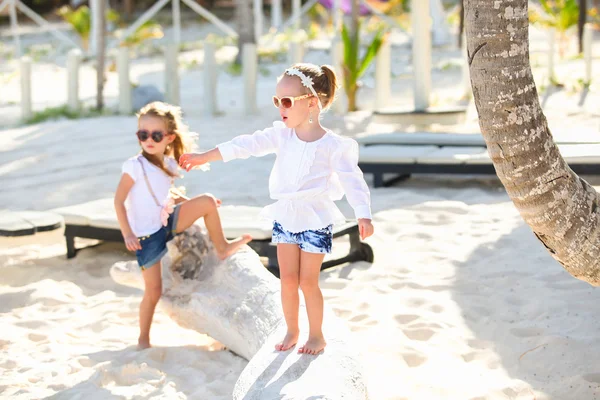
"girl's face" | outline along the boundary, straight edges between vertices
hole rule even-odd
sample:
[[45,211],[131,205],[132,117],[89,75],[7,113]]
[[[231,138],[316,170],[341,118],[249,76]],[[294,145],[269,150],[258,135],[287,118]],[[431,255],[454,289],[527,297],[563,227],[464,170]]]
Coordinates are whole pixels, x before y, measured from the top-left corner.
[[141,117],[138,122],[138,129],[137,136],[143,150],[151,155],[164,154],[167,146],[169,144],[175,139],[175,135],[168,132],[166,124],[161,118],[147,115]]
[[[306,96],[306,90],[298,77],[284,75],[277,84],[276,89],[276,94],[273,100],[279,111],[282,120],[288,128],[295,128],[308,121],[310,111],[312,110],[314,121],[319,117],[316,114],[316,99],[312,96]],[[292,102],[293,104],[291,107],[287,108]]]

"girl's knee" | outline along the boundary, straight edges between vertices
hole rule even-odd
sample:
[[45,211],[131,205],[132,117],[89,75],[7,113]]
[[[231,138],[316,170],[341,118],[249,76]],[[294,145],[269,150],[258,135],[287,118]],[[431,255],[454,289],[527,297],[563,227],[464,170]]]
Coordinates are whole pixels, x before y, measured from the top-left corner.
[[280,276],[280,280],[282,287],[295,289],[297,290],[299,286],[299,280],[297,276],[292,274],[281,274]]
[[159,300],[162,294],[162,287],[161,285],[157,285],[155,286],[147,287],[145,291],[145,294],[152,303],[157,303]]
[[217,200],[215,196],[209,193],[205,193],[207,194],[200,195],[198,198],[209,207],[212,208],[217,208]]
[[319,290],[318,281],[318,279],[307,278],[303,279],[301,278],[299,282],[299,285],[301,289],[304,293],[309,292],[311,292]]

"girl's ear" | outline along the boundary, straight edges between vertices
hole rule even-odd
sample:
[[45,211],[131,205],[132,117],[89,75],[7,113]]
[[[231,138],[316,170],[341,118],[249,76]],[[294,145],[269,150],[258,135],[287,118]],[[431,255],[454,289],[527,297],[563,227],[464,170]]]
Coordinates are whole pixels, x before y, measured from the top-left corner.
[[176,134],[171,133],[171,134],[167,136],[168,142],[170,144],[175,140],[176,136]]

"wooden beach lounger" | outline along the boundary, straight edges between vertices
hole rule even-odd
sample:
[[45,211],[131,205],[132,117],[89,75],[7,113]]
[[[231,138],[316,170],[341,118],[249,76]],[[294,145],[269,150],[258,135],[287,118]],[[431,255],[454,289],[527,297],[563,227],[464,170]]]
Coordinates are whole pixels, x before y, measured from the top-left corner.
[[[401,132],[393,132],[391,133],[374,134],[370,135],[364,134],[357,137],[356,139],[359,144],[364,146],[379,145],[418,145],[425,146],[429,145],[441,147],[452,146],[466,146],[485,147],[486,143],[480,133],[470,133],[466,134],[456,133],[444,133],[422,132],[407,133]],[[583,132],[567,133],[563,132],[553,133],[554,143],[561,144],[600,144],[600,132],[594,131],[585,131]]]
[[[62,215],[65,221],[65,233],[68,258],[74,258],[77,252],[75,241],[75,237],[122,242],[123,240],[115,212],[112,198],[108,198],[53,210],[53,212]],[[259,218],[260,207],[240,206],[224,206],[219,208],[223,228],[226,237],[230,239],[240,236],[245,233],[251,234],[253,239],[249,244],[260,256],[268,258],[268,269],[278,276],[278,266],[276,254],[276,246],[271,244],[272,228],[270,224],[262,222]],[[347,262],[362,261],[373,262],[373,252],[370,246],[360,240],[357,222],[348,222],[342,225],[334,225],[334,238],[349,236],[350,250],[348,254],[341,258],[327,261],[323,263],[322,270]]]
[[[413,174],[478,174],[495,175],[496,173],[486,148],[482,146],[434,145],[414,145],[410,144],[398,145],[373,144],[368,146],[361,146],[359,154],[359,166],[365,174],[374,174],[374,187],[386,186],[398,181],[406,179]],[[600,144],[579,144],[558,144],[559,150],[572,170],[578,174],[600,175]],[[384,180],[384,174],[396,174],[392,179]]]

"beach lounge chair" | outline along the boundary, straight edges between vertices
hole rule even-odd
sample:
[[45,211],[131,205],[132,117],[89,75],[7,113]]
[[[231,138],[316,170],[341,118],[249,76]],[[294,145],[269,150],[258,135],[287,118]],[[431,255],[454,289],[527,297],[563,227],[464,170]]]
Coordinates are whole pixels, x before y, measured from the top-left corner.
[[[356,139],[359,144],[364,146],[377,145],[416,145],[425,146],[429,145],[441,147],[450,146],[466,146],[485,147],[486,143],[480,133],[445,133],[423,132],[406,133],[402,132],[391,132],[393,133],[371,134],[365,134],[359,135]],[[600,144],[600,132],[594,131],[585,131],[583,132],[553,132],[553,137],[556,144]]]
[[[122,242],[123,240],[115,212],[112,198],[107,198],[77,205],[55,209],[54,212],[63,216],[65,223],[65,234],[68,258],[74,258],[78,250],[75,246],[75,237],[87,238],[105,241],[113,241]],[[239,206],[223,206],[219,208],[223,229],[227,238],[234,238],[246,233],[252,234],[253,240],[249,244],[260,256],[268,259],[267,268],[276,275],[278,275],[278,266],[276,254],[276,246],[271,244],[272,228],[270,224],[261,221],[258,216],[261,207]],[[350,221],[341,225],[334,225],[333,238],[348,236],[350,243],[350,249],[347,255],[338,259],[328,260],[323,263],[322,270],[348,262],[361,261],[373,262],[374,255],[370,246],[360,240],[357,222]],[[203,224],[202,218],[198,223]]]
[[[375,144],[367,146],[361,146],[359,154],[359,166],[365,174],[374,174],[374,187],[388,186],[396,182],[406,179],[414,174],[445,174],[496,175],[495,169],[485,147],[471,146],[441,145],[404,145]],[[600,144],[583,144],[558,144],[559,150],[565,160],[575,173],[585,175],[600,175]],[[384,174],[395,174],[393,178],[384,180]]]

